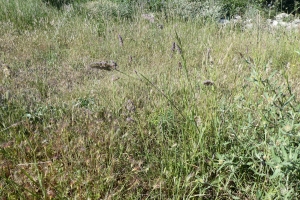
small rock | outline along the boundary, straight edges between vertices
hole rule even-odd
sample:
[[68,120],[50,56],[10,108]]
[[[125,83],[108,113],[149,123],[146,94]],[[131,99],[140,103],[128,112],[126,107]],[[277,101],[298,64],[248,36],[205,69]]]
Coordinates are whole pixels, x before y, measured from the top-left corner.
[[300,24],[291,24],[291,28],[295,29],[300,28]]
[[288,24],[289,25],[285,28],[288,30],[293,30],[297,31],[300,27],[300,24],[295,24],[292,23]]
[[242,20],[241,16],[237,15],[235,15],[232,19],[232,21],[235,25],[236,24],[240,22],[242,22]]
[[239,15],[236,15],[232,18],[236,20],[241,20],[243,18]]
[[248,24],[244,25],[244,28],[247,29],[252,29],[253,28],[253,24],[251,23],[246,23]]
[[224,19],[220,19],[218,23],[222,25],[226,25],[230,23],[230,20]]
[[269,24],[273,23],[272,22],[272,19],[268,19],[265,21]]
[[292,21],[292,24],[296,24],[299,25],[300,23],[300,19],[296,19]]
[[289,17],[289,14],[285,13],[281,13],[275,16],[275,18],[276,20],[281,21],[284,19]]
[[275,20],[274,19],[270,25],[273,29],[274,28],[278,27],[279,22]]
[[279,21],[279,25],[283,27],[289,26],[288,25],[288,23],[287,22]]

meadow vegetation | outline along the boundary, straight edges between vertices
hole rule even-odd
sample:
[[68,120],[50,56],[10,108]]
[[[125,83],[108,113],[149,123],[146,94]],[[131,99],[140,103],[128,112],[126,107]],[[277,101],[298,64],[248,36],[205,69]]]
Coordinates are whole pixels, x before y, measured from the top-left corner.
[[[300,199],[300,113],[299,94],[300,36],[298,30],[290,31],[284,29],[270,30],[264,23],[265,16],[263,12],[252,8],[245,13],[253,17],[254,28],[246,29],[238,25],[221,26],[217,20],[223,9],[221,4],[199,4],[199,9],[176,6],[170,3],[167,8],[154,1],[131,4],[125,1],[77,1],[68,5],[52,5],[41,0],[2,0],[0,4],[0,119],[0,196],[4,199]],[[117,63],[118,67],[109,71],[90,68],[91,63],[111,60]],[[154,23],[141,16],[153,11]],[[200,12],[207,15],[193,15]]]

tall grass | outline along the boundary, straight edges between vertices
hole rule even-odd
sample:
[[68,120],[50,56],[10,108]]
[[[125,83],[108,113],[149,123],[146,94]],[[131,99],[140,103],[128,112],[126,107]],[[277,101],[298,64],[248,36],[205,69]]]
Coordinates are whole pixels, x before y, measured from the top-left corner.
[[28,28],[38,27],[48,22],[49,17],[51,17],[51,13],[56,11],[55,10],[47,9],[46,4],[45,4],[40,1],[34,0],[22,1],[18,0],[14,1],[4,0],[0,2],[1,11],[0,9],[0,20],[3,22],[9,22],[14,24],[17,29],[30,29]]
[[[234,27],[221,27],[212,20],[197,19],[184,21],[180,16],[166,19],[164,15],[155,14],[155,23],[143,19],[137,10],[129,20],[122,20],[120,16],[97,17],[98,10],[88,2],[72,9],[62,9],[53,13],[53,7],[42,7],[47,15],[42,17],[50,22],[41,26],[19,26],[13,17],[1,19],[0,39],[1,43],[1,62],[10,66],[11,76],[4,76],[0,70],[0,196],[9,199],[59,199],[63,198],[96,199],[288,199],[299,199],[299,87],[298,83],[299,47],[299,34],[282,30],[273,33],[262,27],[259,16],[252,20],[258,25],[252,30],[244,30]],[[105,71],[89,68],[90,63],[114,60],[120,66],[115,70]],[[163,24],[162,30],[157,24]],[[22,29],[22,34],[15,33]]]

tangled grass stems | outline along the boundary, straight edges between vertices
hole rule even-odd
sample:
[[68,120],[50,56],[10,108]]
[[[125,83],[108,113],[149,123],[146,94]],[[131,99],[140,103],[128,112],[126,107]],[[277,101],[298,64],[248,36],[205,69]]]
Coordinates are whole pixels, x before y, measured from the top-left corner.
[[[260,28],[259,42],[257,46],[257,30],[240,30],[233,27],[219,27],[217,23],[205,24],[201,21],[184,21],[175,17],[166,20],[155,12],[155,21],[163,25],[163,29],[148,21],[141,19],[141,13],[125,21],[115,17],[98,19],[104,4],[108,14],[120,15],[112,12],[121,8],[126,15],[126,9],[110,1],[88,2],[76,10],[63,8],[51,15],[52,7],[41,7],[49,12],[48,22],[24,31],[27,26],[17,27],[18,23],[2,21],[0,32],[2,58],[10,67],[10,75],[1,79],[0,92],[0,196],[9,199],[141,199],[145,198],[164,199],[188,199],[193,197],[207,199],[299,199],[299,81],[299,58],[295,51],[299,46],[299,34],[281,31],[269,33],[264,27]],[[86,64],[96,60],[114,60],[121,66],[118,70],[113,63],[94,63],[91,70]],[[121,49],[116,32],[122,35],[124,44]],[[169,35],[174,32],[174,24],[176,24],[176,40]],[[171,50],[173,55],[170,59],[170,45],[175,41]]]

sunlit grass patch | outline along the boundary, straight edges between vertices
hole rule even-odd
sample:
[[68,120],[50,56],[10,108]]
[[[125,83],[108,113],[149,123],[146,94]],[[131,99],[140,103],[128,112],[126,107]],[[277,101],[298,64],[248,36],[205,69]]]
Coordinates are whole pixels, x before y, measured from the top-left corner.
[[[233,27],[222,27],[212,20],[205,21],[174,19],[167,21],[163,15],[155,15],[158,23],[143,19],[141,13],[136,13],[128,20],[95,17],[77,7],[73,10],[61,10],[47,16],[48,23],[31,28],[19,27],[17,22],[2,19],[1,39],[0,104],[0,195],[7,198],[54,199],[67,198],[98,199],[174,198],[179,199],[189,198],[220,199],[299,198],[299,93],[298,81],[299,37],[297,33],[281,31],[271,32],[259,24],[252,31]],[[55,8],[45,7],[47,12]]]

